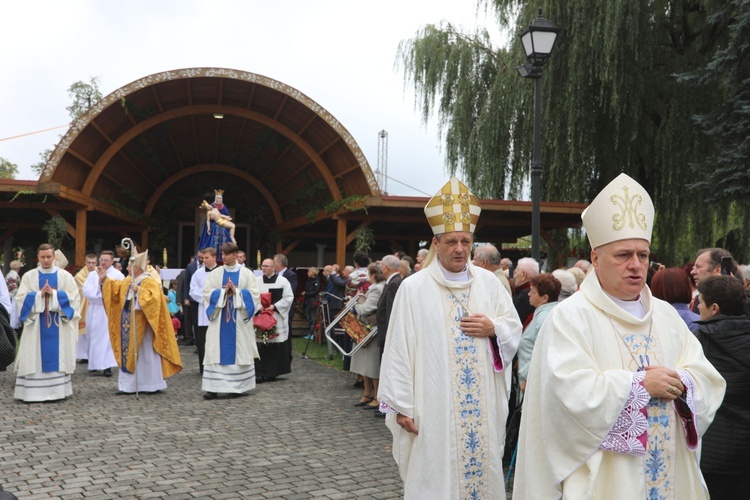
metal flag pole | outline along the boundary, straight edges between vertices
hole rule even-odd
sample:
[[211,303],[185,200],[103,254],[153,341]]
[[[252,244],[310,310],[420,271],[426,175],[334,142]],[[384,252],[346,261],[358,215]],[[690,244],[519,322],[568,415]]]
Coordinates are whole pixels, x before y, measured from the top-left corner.
[[[134,357],[134,367],[135,389],[136,399],[139,399],[138,378],[138,369],[137,371],[138,357],[137,328],[135,304],[136,300],[136,295],[133,291],[130,301],[130,318],[131,334],[133,339]],[[130,261],[134,261],[136,247],[131,238],[123,238],[121,244],[124,248],[130,251]],[[134,272],[131,267],[131,286],[134,282]]]

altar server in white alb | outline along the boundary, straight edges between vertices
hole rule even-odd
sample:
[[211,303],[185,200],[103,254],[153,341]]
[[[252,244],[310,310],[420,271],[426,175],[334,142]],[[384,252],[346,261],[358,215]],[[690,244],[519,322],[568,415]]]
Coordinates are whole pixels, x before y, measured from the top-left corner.
[[520,340],[521,324],[509,295],[491,272],[473,265],[470,260],[474,232],[480,211],[478,201],[465,185],[453,177],[427,204],[425,212],[434,234],[430,251],[421,270],[401,283],[392,308],[380,373],[378,397],[382,411],[387,413],[386,424],[393,434],[393,454],[398,464],[406,498],[443,499],[474,498],[505,498],[502,461],[511,376],[511,364]]
[[20,319],[24,324],[23,337],[15,364],[16,382],[14,398],[29,402],[60,400],[72,395],[71,375],[75,368],[75,351],[78,332],[78,313],[79,301],[78,288],[73,277],[66,271],[55,266],[55,252],[53,246],[45,243],[40,246],[37,253],[39,267],[28,272],[23,277],[16,296]]
[[231,396],[237,396],[254,389],[256,385],[254,363],[254,359],[258,357],[255,334],[252,319],[255,310],[260,307],[259,296],[259,287],[253,272],[237,263],[237,254],[239,250],[235,243],[225,243],[221,248],[224,265],[211,272],[207,277],[204,289],[204,300],[209,321],[206,337],[202,387],[205,399],[216,399],[219,393],[225,393]]
[[645,188],[623,173],[604,188],[581,216],[591,245],[592,268],[577,293],[559,304],[548,316],[538,336],[531,359],[524,401],[513,496],[514,500],[565,499],[703,499],[709,497],[699,467],[700,436],[706,431],[723,399],[725,382],[704,356],[701,345],[671,305],[653,297],[646,283],[654,214],[653,204]]
[[88,355],[88,368],[90,372],[101,370],[103,375],[107,377],[112,377],[112,368],[118,365],[114,353],[111,341],[111,336],[108,317],[103,300],[100,273],[104,273],[107,279],[117,281],[123,281],[125,276],[113,266],[114,260],[114,252],[106,250],[99,255],[99,266],[95,272],[89,273],[83,287],[83,295],[89,301],[86,319],[89,346]]

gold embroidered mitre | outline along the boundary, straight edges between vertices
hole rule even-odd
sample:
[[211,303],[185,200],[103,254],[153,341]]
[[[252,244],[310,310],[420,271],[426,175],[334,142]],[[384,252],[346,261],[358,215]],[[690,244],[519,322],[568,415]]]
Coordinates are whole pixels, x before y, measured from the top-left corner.
[[435,235],[457,231],[464,231],[474,233],[481,210],[478,200],[475,195],[470,192],[467,186],[455,178],[451,178],[428,202],[424,209],[425,214]]
[[133,251],[134,255],[130,259],[130,263],[135,266],[145,271],[148,266],[148,250],[144,250],[144,252],[138,253],[134,248]]
[[651,243],[654,215],[654,208],[652,200],[644,188],[632,178],[623,173],[608,184],[584,211],[581,217],[592,249],[616,241],[628,239],[643,239]]

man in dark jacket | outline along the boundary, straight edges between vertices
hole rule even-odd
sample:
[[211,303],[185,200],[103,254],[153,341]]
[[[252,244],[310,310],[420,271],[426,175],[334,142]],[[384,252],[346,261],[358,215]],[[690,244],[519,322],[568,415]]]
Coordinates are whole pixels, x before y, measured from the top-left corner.
[[[295,272],[288,268],[288,260],[286,255],[280,253],[273,256],[274,269],[276,273],[288,280],[295,298],[296,298],[297,292],[298,279]],[[290,360],[293,358],[292,353],[292,327],[295,314],[295,306],[294,301],[288,315],[288,337],[284,344]]]
[[750,490],[750,394],[750,320],[744,313],[745,294],[742,282],[733,276],[720,275],[704,278],[698,284],[701,321],[697,337],[701,343],[706,357],[726,380],[726,391],[724,400],[713,421],[703,437],[701,456],[701,470],[712,498],[731,500],[745,498]]

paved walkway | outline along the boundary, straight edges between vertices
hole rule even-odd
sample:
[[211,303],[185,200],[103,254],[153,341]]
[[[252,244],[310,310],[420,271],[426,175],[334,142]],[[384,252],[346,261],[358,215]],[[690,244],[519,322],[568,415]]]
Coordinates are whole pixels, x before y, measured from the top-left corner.
[[403,497],[402,484],[390,451],[391,439],[383,420],[372,417],[372,412],[352,407],[362,392],[352,388],[353,376],[295,357],[292,374],[279,381],[261,384],[246,397],[203,401],[196,356],[192,347],[181,347],[185,370],[168,380],[168,389],[161,395],[115,396],[117,379],[90,374],[81,363],[73,377],[73,397],[61,402],[26,404],[13,400],[14,377],[11,371],[0,373],[0,485],[23,500],[47,498],[90,498],[249,499],[280,498],[381,499]]

